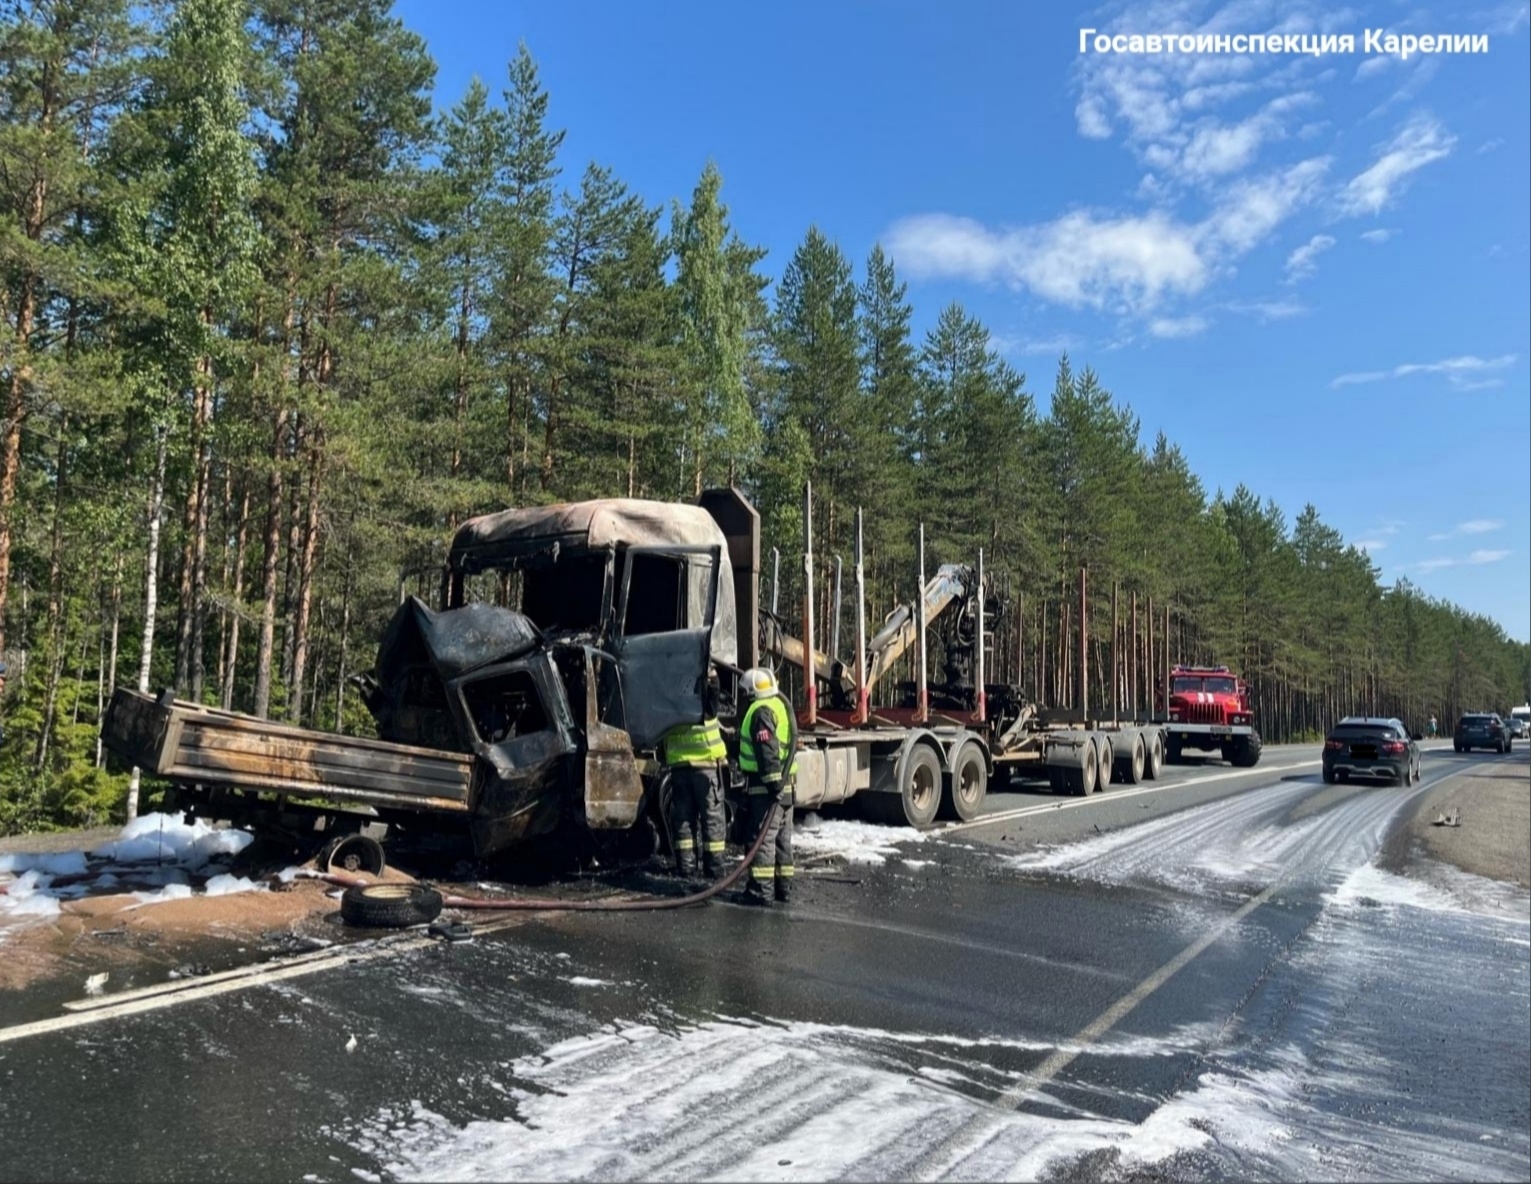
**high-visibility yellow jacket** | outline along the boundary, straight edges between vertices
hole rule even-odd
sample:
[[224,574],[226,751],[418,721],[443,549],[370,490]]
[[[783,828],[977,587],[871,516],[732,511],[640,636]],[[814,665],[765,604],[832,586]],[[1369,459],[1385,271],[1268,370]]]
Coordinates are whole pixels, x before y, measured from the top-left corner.
[[778,695],[756,700],[747,710],[740,724],[739,765],[751,782],[774,785],[793,778],[797,770],[797,739],[796,722],[789,704],[783,697]]
[[700,724],[677,726],[665,734],[662,743],[664,763],[668,766],[712,766],[726,758],[727,751],[723,741],[720,722],[713,717]]

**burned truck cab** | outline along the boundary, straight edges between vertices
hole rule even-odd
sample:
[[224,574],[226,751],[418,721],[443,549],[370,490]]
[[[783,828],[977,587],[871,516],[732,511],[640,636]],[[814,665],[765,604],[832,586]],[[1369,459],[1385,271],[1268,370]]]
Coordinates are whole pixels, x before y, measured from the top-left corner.
[[737,661],[737,621],[733,580],[722,578],[729,544],[713,517],[701,507],[628,499],[603,500],[510,510],[469,520],[456,532],[445,566],[441,607],[435,612],[416,599],[402,605],[384,641],[369,702],[384,740],[458,748],[476,756],[470,827],[476,851],[485,855],[553,830],[564,820],[598,831],[630,828],[641,817],[655,770],[650,758],[665,733],[679,724],[700,722],[708,667]]

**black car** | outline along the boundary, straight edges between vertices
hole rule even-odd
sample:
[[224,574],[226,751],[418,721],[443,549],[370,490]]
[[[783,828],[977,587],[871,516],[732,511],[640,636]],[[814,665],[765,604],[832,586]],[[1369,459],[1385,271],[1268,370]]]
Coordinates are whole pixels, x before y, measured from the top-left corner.
[[1405,786],[1420,780],[1420,752],[1417,742],[1401,722],[1395,718],[1346,717],[1326,737],[1322,754],[1322,777],[1326,784],[1348,781],[1351,775],[1392,779]]
[[1454,748],[1458,753],[1469,751],[1474,748],[1488,748],[1500,753],[1506,753],[1512,751],[1513,739],[1500,716],[1494,713],[1469,713],[1463,715],[1457,723],[1454,733]]

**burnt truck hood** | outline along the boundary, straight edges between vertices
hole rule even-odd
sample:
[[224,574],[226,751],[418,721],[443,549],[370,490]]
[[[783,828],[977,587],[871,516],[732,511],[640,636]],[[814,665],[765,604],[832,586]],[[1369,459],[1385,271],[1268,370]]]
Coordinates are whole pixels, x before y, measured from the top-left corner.
[[421,599],[411,596],[398,608],[381,641],[374,673],[379,683],[389,684],[425,656],[445,683],[486,664],[517,658],[544,644],[543,635],[528,618],[512,610],[478,602],[443,612],[434,612]]

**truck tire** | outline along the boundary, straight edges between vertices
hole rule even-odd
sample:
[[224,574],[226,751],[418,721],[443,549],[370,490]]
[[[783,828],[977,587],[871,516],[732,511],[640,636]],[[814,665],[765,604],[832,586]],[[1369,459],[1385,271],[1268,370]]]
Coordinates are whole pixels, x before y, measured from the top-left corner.
[[954,771],[946,780],[940,808],[940,816],[949,820],[970,821],[979,815],[987,791],[988,779],[987,763],[980,747],[972,741],[967,741],[959,748],[954,763]]
[[1181,740],[1172,735],[1166,740],[1165,755],[1166,763],[1176,765],[1181,764],[1183,760]]
[[1099,789],[1099,776],[1098,751],[1093,742],[1087,742],[1084,748],[1083,764],[1080,768],[1067,770],[1067,781],[1069,792],[1075,796],[1087,796]]
[[1164,754],[1162,734],[1154,732],[1146,742],[1144,773],[1145,780],[1154,781],[1159,779],[1161,775],[1164,761]]
[[402,928],[429,923],[438,917],[443,907],[442,895],[435,890],[418,884],[375,884],[347,888],[341,897],[340,914],[345,923],[359,927],[382,928]]
[[882,792],[867,792],[857,796],[863,801],[863,816],[886,825],[906,825],[919,830],[929,829],[935,819],[942,799],[942,765],[938,754],[926,744],[917,744],[907,753],[900,779],[898,793]]
[[1239,768],[1251,768],[1258,764],[1262,750],[1261,740],[1257,732],[1253,732],[1247,737],[1240,737],[1240,743],[1234,745],[1230,758],[1230,763]]
[[1146,759],[1144,739],[1140,735],[1135,737],[1128,754],[1114,764],[1113,769],[1116,780],[1123,784],[1138,785],[1144,778]]

